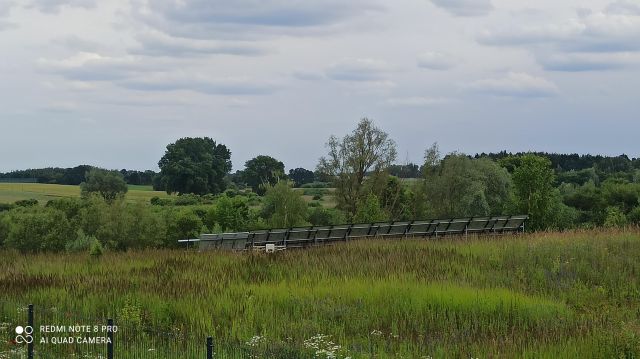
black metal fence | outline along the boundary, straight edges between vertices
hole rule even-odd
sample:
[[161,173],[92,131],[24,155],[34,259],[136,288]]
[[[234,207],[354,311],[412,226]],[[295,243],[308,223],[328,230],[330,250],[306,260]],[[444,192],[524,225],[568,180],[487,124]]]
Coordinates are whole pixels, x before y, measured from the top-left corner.
[[378,237],[434,237],[450,235],[495,234],[524,232],[527,215],[515,215],[513,216],[477,217],[467,218],[373,223],[302,227],[216,234],[204,234],[198,239],[179,240],[179,242],[187,246],[198,244],[200,249],[242,250],[272,246],[279,248],[299,248],[327,244],[354,239]]

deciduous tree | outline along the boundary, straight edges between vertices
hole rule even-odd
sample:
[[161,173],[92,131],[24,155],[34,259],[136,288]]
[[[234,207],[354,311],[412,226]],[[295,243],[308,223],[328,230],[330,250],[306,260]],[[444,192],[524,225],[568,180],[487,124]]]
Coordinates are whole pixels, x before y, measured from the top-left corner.
[[374,176],[380,174],[388,168],[396,158],[397,154],[395,142],[389,138],[388,134],[375,126],[371,120],[363,118],[353,132],[340,139],[332,135],[327,144],[328,154],[320,159],[318,166],[318,171],[329,176],[333,181],[336,188],[336,194],[339,206],[348,212],[352,216],[356,215],[358,202],[367,195],[362,190],[366,175]]
[[190,193],[202,195],[210,193],[215,194],[223,192],[225,188],[224,178],[230,171],[232,167],[230,158],[231,153],[226,146],[217,143],[209,137],[202,138],[182,138],[172,144],[168,145],[165,154],[158,163],[160,170],[160,182],[163,189],[168,193]]

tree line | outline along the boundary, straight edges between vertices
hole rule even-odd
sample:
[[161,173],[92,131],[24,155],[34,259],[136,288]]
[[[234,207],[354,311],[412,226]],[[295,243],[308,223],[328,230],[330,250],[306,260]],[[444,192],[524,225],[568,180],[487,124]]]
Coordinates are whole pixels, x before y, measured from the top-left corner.
[[333,136],[327,141],[325,155],[320,158],[314,171],[296,167],[285,174],[285,163],[266,155],[260,155],[246,162],[243,170],[232,173],[231,150],[210,138],[182,138],[169,145],[158,163],[160,170],[153,178],[155,188],[177,195],[167,198],[153,198],[150,203],[130,203],[126,201],[127,181],[124,172],[87,168],[81,183],[81,198],[53,200],[41,206],[32,199],[0,206],[0,246],[26,251],[85,250],[100,254],[103,249],[116,250],[149,247],[175,247],[178,239],[193,238],[204,232],[244,231],[257,229],[334,224],[516,214],[529,214],[528,228],[534,230],[582,228],[601,226],[617,227],[640,223],[640,168],[638,161],[625,156],[615,157],[560,155],[554,157],[539,153],[509,153],[469,155],[455,152],[442,155],[436,142],[426,149],[421,164],[398,165],[396,144],[387,133],[366,118],[361,120],[353,131],[341,137]]

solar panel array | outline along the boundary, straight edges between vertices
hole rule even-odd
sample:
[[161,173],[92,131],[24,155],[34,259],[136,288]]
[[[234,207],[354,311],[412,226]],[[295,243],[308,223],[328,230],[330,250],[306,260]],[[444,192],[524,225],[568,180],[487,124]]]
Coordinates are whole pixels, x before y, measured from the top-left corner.
[[448,235],[493,234],[516,232],[524,232],[527,215],[516,216],[479,217],[467,218],[413,221],[358,224],[350,224],[330,226],[318,226],[263,230],[245,232],[214,234],[204,234],[198,239],[182,240],[178,242],[188,244],[199,243],[200,249],[212,249],[241,250],[265,247],[272,244],[280,248],[298,248],[369,237],[435,237]]

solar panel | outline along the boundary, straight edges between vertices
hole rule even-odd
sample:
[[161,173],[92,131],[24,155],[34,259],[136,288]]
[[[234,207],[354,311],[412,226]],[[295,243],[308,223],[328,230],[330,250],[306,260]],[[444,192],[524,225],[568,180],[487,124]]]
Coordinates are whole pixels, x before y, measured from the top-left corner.
[[394,222],[363,223],[328,226],[320,226],[284,228],[246,232],[215,234],[203,234],[198,241],[201,249],[219,248],[226,250],[242,250],[254,247],[263,247],[270,243],[279,246],[296,248],[360,238],[383,237],[402,237],[406,236],[425,237],[455,235],[480,234],[484,233],[493,234],[509,232],[524,232],[525,223],[529,216],[523,215],[513,216],[478,217]]

